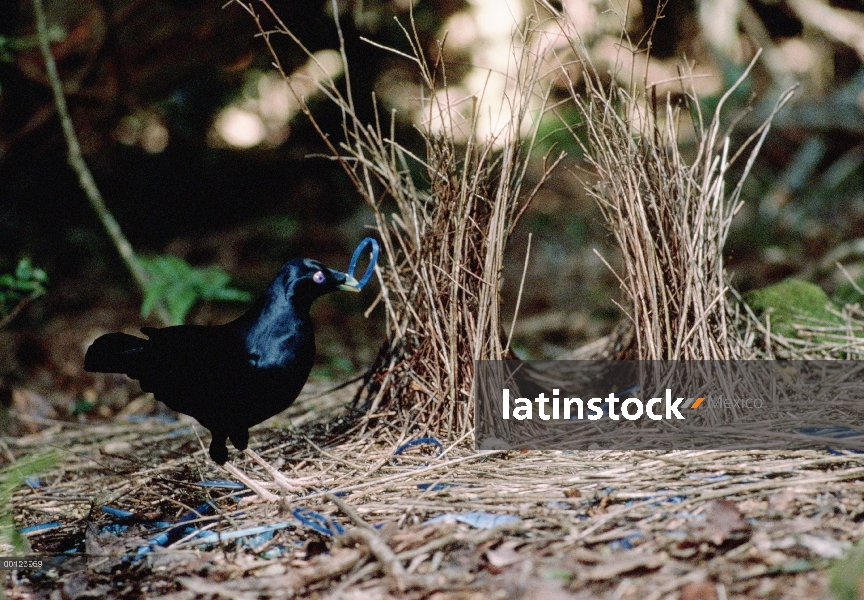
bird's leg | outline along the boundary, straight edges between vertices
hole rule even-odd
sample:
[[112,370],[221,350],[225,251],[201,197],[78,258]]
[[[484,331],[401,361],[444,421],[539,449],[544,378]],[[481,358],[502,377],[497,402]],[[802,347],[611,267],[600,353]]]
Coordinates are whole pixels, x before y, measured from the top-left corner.
[[248,429],[238,429],[228,434],[228,436],[234,446],[238,450],[243,451],[247,449],[248,445],[249,436]]
[[280,489],[285,493],[304,493],[306,488],[299,484],[305,483],[308,478],[291,480],[286,477],[277,469],[270,464],[253,450],[247,448],[245,451],[246,455],[263,467],[273,479]]
[[228,458],[228,452],[226,444],[227,438],[227,434],[217,431],[212,431],[212,437],[209,449],[209,455],[218,465],[224,465]]

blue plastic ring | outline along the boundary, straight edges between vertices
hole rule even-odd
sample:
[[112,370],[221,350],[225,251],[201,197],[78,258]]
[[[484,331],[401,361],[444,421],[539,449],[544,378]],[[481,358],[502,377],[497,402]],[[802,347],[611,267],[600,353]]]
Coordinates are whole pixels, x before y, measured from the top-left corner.
[[365,247],[371,245],[371,253],[369,263],[364,274],[357,284],[357,289],[362,289],[372,276],[379,256],[379,244],[374,238],[368,237],[361,241],[355,250],[350,262],[347,273],[354,278],[354,273],[357,263],[361,256]]

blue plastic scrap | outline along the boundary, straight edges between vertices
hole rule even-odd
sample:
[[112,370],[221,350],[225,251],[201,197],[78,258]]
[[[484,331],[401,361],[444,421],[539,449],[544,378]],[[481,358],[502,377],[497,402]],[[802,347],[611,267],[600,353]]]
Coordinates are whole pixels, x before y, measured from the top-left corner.
[[44,531],[62,526],[62,521],[53,521],[40,524],[29,526],[20,530],[20,534],[24,535],[32,533]]
[[304,525],[318,532],[328,536],[342,535],[345,530],[340,524],[319,513],[303,507],[294,508],[293,516]]
[[[648,506],[657,507],[664,503],[681,503],[686,499],[686,495],[660,496],[648,495],[643,497],[630,499],[624,505],[629,507],[634,504],[652,500],[657,500]],[[666,492],[670,490],[657,490],[657,492]]]
[[644,537],[641,532],[635,532],[619,539],[613,540],[610,544],[610,548],[612,551],[631,550],[634,546],[633,541]]
[[178,417],[165,413],[159,413],[157,414],[134,414],[125,416],[125,420],[130,423],[141,423],[153,420],[165,424],[171,424],[175,423],[179,420]]
[[270,548],[265,551],[261,554],[261,558],[268,560],[278,558],[284,555],[289,549],[284,546],[280,544]]
[[617,393],[616,395],[620,398],[636,394],[640,389],[640,384],[636,384],[624,390]]
[[[807,427],[798,429],[796,432],[811,436],[831,438],[834,439],[843,439],[864,437],[864,431],[856,430],[842,426],[836,426],[832,427]],[[840,450],[830,447],[825,450],[832,455],[861,454],[864,453],[862,450]]]
[[443,446],[440,441],[432,437],[424,437],[409,441],[399,446],[394,452],[394,456],[400,455],[409,448],[415,446],[427,444],[432,444],[437,446],[438,450],[435,456],[438,457],[443,453]]
[[126,519],[132,517],[134,513],[121,509],[106,505],[101,508],[102,512],[117,518]]
[[202,516],[206,515],[215,510],[215,506],[209,501],[200,505],[189,512],[177,521],[178,525],[191,521]]
[[275,534],[275,530],[268,530],[251,537],[241,538],[240,544],[252,550],[272,540]]
[[701,479],[705,481],[717,481],[729,479],[730,475],[724,473],[713,475],[703,475],[696,473],[692,473],[688,475],[688,479]]
[[115,535],[119,535],[124,533],[128,530],[130,526],[125,524],[109,524],[102,527],[99,531],[100,534],[104,534],[106,533]]
[[245,538],[241,539],[241,544],[253,550],[272,540],[275,534],[274,530],[265,532],[250,538]]
[[470,512],[461,514],[451,513],[447,513],[428,520],[423,523],[425,525],[434,524],[453,520],[476,528],[485,529],[493,529],[500,526],[513,523],[520,522],[520,518],[512,515],[497,515],[489,513],[479,512]]
[[200,537],[196,538],[196,544],[204,545],[227,541],[253,536],[259,536],[263,534],[274,532],[278,530],[295,526],[291,522],[280,522],[274,524],[255,527],[233,531],[225,532],[204,532]]
[[215,489],[244,489],[247,487],[242,483],[230,480],[215,479],[213,480],[205,480],[199,481],[197,485]]
[[423,483],[421,484],[417,484],[417,488],[421,490],[428,491],[438,491],[454,487],[458,487],[458,484],[448,483]]
[[193,527],[184,525],[184,524],[209,513],[216,509],[212,503],[208,502],[200,505],[179,519],[175,524],[161,522],[159,523],[166,526],[166,530],[161,532],[148,540],[148,543],[139,547],[136,552],[137,555],[141,555],[146,554],[152,551],[154,547],[167,545],[172,535],[179,533],[182,536],[189,535],[197,530]]
[[[153,551],[155,547],[168,545],[172,538],[190,536],[197,533],[196,542],[201,545],[211,544],[216,542],[251,537],[249,540],[243,540],[243,544],[253,549],[272,539],[274,531],[293,525],[289,523],[280,523],[230,532],[221,532],[201,531],[188,523],[216,510],[215,504],[208,501],[187,513],[175,523],[163,521],[157,521],[146,523],[149,527],[163,530],[149,539],[147,543],[138,547],[135,552],[127,556],[126,560],[134,562]],[[126,519],[134,515],[130,512],[110,506],[103,506],[102,511],[120,519]],[[129,525],[113,524],[102,528],[102,532],[108,532],[117,534],[125,532]]]

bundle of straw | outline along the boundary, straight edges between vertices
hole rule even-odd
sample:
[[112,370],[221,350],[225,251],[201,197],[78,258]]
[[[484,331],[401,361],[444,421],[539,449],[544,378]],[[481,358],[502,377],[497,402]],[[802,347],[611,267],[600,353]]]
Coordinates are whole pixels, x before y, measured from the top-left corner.
[[[517,220],[557,161],[549,161],[534,189],[525,193],[522,188],[546,94],[540,84],[540,61],[532,60],[527,40],[514,44],[510,91],[501,100],[512,116],[495,135],[482,140],[476,135],[478,120],[491,117],[476,109],[464,114],[439,91],[447,76],[441,60],[429,66],[415,32],[404,29],[412,54],[396,52],[414,63],[422,84],[423,105],[429,117],[421,128],[426,144],[426,157],[415,156],[394,139],[395,113],[389,124],[362,122],[355,113],[347,57],[341,47],[346,88],[344,94],[332,79],[315,79],[319,91],[343,110],[343,143],[337,148],[322,129],[318,129],[373,212],[383,253],[378,270],[389,335],[358,396],[366,412],[367,421],[411,427],[414,431],[456,436],[465,434],[472,428],[474,361],[505,358],[510,346],[500,312],[500,287],[505,245]],[[266,2],[262,2],[276,22],[278,32],[291,36],[298,45],[303,46]],[[428,178],[421,190],[412,179],[410,167],[420,165]],[[455,143],[455,130],[468,131],[467,144]],[[261,24],[251,3],[243,6]],[[315,116],[304,106],[304,112],[317,128]],[[432,122],[443,123],[443,131],[433,132]],[[274,32],[261,30],[266,40]]]

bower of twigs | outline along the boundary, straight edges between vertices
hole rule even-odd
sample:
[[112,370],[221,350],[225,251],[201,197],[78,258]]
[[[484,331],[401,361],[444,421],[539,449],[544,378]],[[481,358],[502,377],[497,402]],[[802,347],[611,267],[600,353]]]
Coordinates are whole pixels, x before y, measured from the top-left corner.
[[[60,525],[28,536],[33,551],[53,554],[84,544],[87,567],[13,579],[6,591],[13,597],[47,597],[59,588],[61,598],[166,596],[174,598],[663,598],[706,599],[747,596],[818,597],[826,595],[826,568],[861,536],[864,508],[861,458],[818,451],[687,452],[475,452],[471,434],[474,360],[509,357],[510,323],[501,322],[499,288],[504,248],[515,221],[533,195],[522,187],[538,111],[545,109],[544,68],[566,75],[587,124],[586,153],[600,177],[594,192],[624,257],[625,320],[618,333],[575,354],[584,357],[704,359],[861,356],[861,317],[849,308],[841,323],[812,323],[813,343],[776,337],[769,324],[739,305],[723,270],[721,249],[739,201],[740,183],[727,181],[732,164],[743,163],[742,180],[770,122],[740,149],[732,148],[717,115],[705,115],[697,160],[685,162],[674,143],[683,111],[654,96],[607,86],[587,60],[565,17],[549,7],[546,14],[573,43],[562,47],[532,38],[530,27],[513,57],[521,83],[506,100],[515,116],[492,143],[470,136],[466,147],[427,131],[427,156],[411,156],[392,138],[388,123],[360,124],[334,82],[319,83],[329,98],[343,106],[348,144],[332,149],[374,211],[382,252],[378,273],[390,333],[375,366],[357,387],[319,399],[308,393],[288,412],[293,428],[274,421],[253,430],[251,446],[300,488],[287,493],[256,463],[239,465],[278,501],[266,503],[247,491],[222,490],[202,484],[225,476],[207,457],[192,420],[81,428],[67,423],[7,443],[10,457],[37,450],[47,443],[63,449],[61,464],[15,495],[15,515],[22,527],[55,519]],[[214,510],[189,523],[222,536],[206,544],[188,535],[132,561],[130,557],[157,532],[155,521],[172,522],[208,499]],[[481,115],[459,111],[432,95],[429,117],[471,131]],[[475,512],[512,518],[487,530],[454,520],[425,525],[432,517]],[[324,535],[295,518],[297,508],[309,509],[346,528],[344,535]],[[418,445],[395,457],[393,452],[408,440],[433,433],[443,442],[440,454]],[[410,160],[424,164],[432,192],[419,192],[408,173]],[[232,531],[279,524],[270,539],[231,538]],[[113,533],[105,505],[132,512],[122,533]],[[415,60],[430,91],[446,73]],[[366,411],[359,425],[350,419],[352,399]]]
[[[331,148],[374,213],[377,231],[383,251],[378,271],[389,336],[355,401],[360,403],[372,425],[409,427],[415,432],[462,436],[471,430],[474,361],[503,358],[509,352],[509,338],[500,315],[500,283],[506,243],[520,214],[525,210],[545,177],[529,191],[522,188],[545,97],[540,79],[542,63],[532,59],[527,38],[513,56],[514,70],[520,78],[513,94],[501,99],[513,116],[491,140],[474,137],[478,120],[490,117],[473,110],[462,111],[435,94],[441,80],[446,80],[446,70],[441,62],[430,68],[413,33],[406,29],[405,34],[414,51],[413,61],[431,99],[426,106],[426,157],[413,156],[396,141],[389,123],[364,124],[354,114],[350,92],[350,65],[346,64],[347,98],[333,80],[318,82],[324,94],[343,110],[346,145]],[[415,187],[408,163],[420,164],[429,182],[428,192]],[[452,134],[458,129],[470,131],[467,145],[457,145]],[[444,133],[434,134],[429,126],[434,119],[442,120]],[[260,23],[252,5],[246,7]],[[545,175],[556,165],[550,160]],[[282,33],[294,36],[284,24]]]

